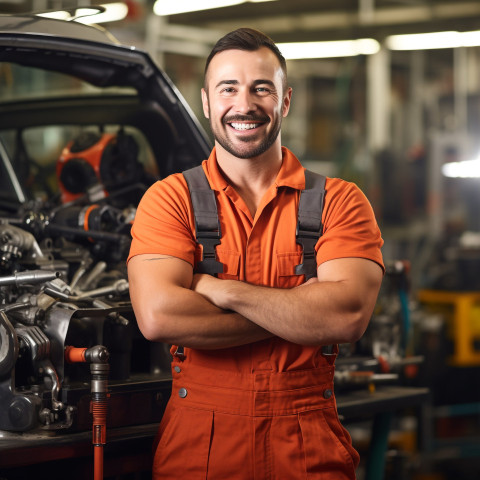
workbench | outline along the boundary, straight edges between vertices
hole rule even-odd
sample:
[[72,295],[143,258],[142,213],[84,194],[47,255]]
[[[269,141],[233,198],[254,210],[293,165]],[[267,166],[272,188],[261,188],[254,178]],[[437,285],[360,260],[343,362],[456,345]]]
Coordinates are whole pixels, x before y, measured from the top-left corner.
[[413,407],[419,410],[420,414],[422,427],[429,428],[425,423],[425,416],[422,412],[422,406],[426,405],[429,398],[429,390],[425,388],[397,386],[388,386],[376,387],[373,393],[365,389],[352,391],[337,395],[337,406],[339,415],[344,423],[348,423],[367,418],[373,419],[371,430],[371,438],[366,460],[365,480],[384,480],[386,457],[388,446],[388,438],[391,421],[395,413]]
[[[56,480],[82,480],[93,477],[93,457],[90,431],[69,434],[33,433],[20,434],[0,432],[0,476],[10,480],[24,479],[28,478]],[[338,411],[344,422],[348,422],[364,418],[373,418],[372,436],[366,471],[367,480],[379,480],[383,479],[384,463],[390,419],[394,412],[411,407],[418,407],[428,400],[428,389],[397,386],[378,386],[373,393],[365,389],[351,391],[337,395]],[[148,479],[152,477],[150,472],[152,444],[157,428],[157,424],[149,424],[135,426],[111,428],[107,430],[107,443],[104,449],[104,474],[106,479],[135,473],[135,479]]]

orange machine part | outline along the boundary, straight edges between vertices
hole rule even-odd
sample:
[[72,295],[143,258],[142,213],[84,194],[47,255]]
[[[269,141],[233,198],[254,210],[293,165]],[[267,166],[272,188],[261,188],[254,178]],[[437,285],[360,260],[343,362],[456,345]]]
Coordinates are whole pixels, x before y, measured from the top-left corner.
[[65,356],[65,360],[69,363],[79,363],[86,362],[85,356],[85,352],[88,348],[78,348],[71,346],[67,346],[66,345],[64,354]]
[[[92,167],[99,182],[101,183],[100,171],[100,167],[102,156],[106,146],[107,146],[116,135],[109,133],[104,133],[101,137],[94,145],[80,152],[71,152],[71,148],[74,143],[73,140],[69,142],[62,152],[57,162],[56,169],[57,178],[59,179],[64,166],[72,159],[81,159],[87,162]],[[69,202],[83,195],[83,193],[73,193],[66,189],[60,180],[59,183],[59,187],[62,197],[62,202],[65,203]]]

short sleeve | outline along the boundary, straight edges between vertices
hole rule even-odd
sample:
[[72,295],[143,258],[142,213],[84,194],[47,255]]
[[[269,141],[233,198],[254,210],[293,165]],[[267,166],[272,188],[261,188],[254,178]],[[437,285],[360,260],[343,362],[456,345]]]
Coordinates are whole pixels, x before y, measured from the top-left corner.
[[379,228],[372,208],[368,200],[361,190],[353,183],[334,178],[328,178],[326,185],[325,203],[323,213],[323,234],[320,238],[316,248],[317,252],[317,265],[333,259],[352,257],[369,259],[379,264],[384,271],[384,267],[381,249],[383,242]]
[[170,255],[185,260],[194,266],[196,250],[196,243],[194,233],[194,223],[187,185],[183,175],[175,174],[153,184],[143,196],[138,206],[131,231],[132,239],[128,260],[134,256],[141,254],[155,254]]

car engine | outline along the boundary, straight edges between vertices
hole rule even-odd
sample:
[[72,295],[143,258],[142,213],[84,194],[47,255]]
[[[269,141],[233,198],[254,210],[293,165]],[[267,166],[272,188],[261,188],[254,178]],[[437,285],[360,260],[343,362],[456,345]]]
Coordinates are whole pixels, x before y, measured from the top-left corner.
[[[33,430],[88,429],[91,425],[89,415],[90,392],[88,386],[91,374],[89,369],[81,363],[109,364],[109,394],[113,403],[121,407],[122,413],[112,412],[111,425],[127,425],[158,420],[158,402],[164,404],[167,400],[158,385],[169,371],[166,345],[146,343],[138,330],[129,300],[125,261],[130,243],[129,230],[136,209],[130,206],[113,206],[115,196],[105,197],[94,203],[90,202],[96,191],[90,191],[78,200],[54,206],[47,203],[29,202],[13,215],[0,217],[0,430],[22,432]],[[129,393],[146,396],[146,410],[139,412],[129,410]],[[86,350],[85,361],[77,363],[65,354],[72,348]]]

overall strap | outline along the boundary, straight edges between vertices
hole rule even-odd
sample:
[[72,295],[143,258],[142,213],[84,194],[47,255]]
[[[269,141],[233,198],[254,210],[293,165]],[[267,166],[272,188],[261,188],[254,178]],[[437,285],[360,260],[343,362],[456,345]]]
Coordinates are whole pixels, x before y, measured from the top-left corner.
[[214,191],[211,188],[201,165],[182,172],[185,178],[189,189],[195,218],[196,239],[203,249],[203,255],[202,259],[196,266],[195,273],[204,273],[212,275],[223,273],[223,264],[217,261],[215,247],[220,244],[221,234],[221,230],[218,216],[217,205]]
[[305,274],[306,280],[316,276],[317,268],[315,250],[316,243],[323,233],[322,216],[323,207],[325,192],[325,187],[326,177],[305,169],[305,188],[300,195],[296,234],[296,242],[303,247],[303,262],[295,267],[295,275]]
[[[323,235],[322,215],[324,203],[326,177],[305,169],[305,188],[300,195],[296,234],[296,241],[303,247],[303,262],[295,267],[295,272],[297,275],[304,274],[307,280],[317,275],[317,267],[315,251],[315,246],[318,240]],[[333,363],[338,353],[338,345],[333,344],[329,345],[323,345],[321,348],[322,355],[331,363]]]
[[[203,247],[203,260],[196,265],[195,273],[205,273],[213,275],[223,272],[223,264],[216,260],[215,247],[220,244],[221,232],[215,195],[208,182],[208,181],[201,165],[182,172],[189,188],[194,213],[197,242]],[[305,169],[305,189],[301,192],[299,204],[296,234],[296,242],[302,246],[303,252],[303,263],[296,266],[294,271],[298,275],[304,274],[307,280],[315,276],[317,268],[315,253],[315,245],[323,232],[322,215],[325,191],[325,177]],[[338,348],[334,345],[327,345],[322,347],[322,355],[335,358]],[[183,347],[178,345],[174,354],[181,360],[185,356]]]

